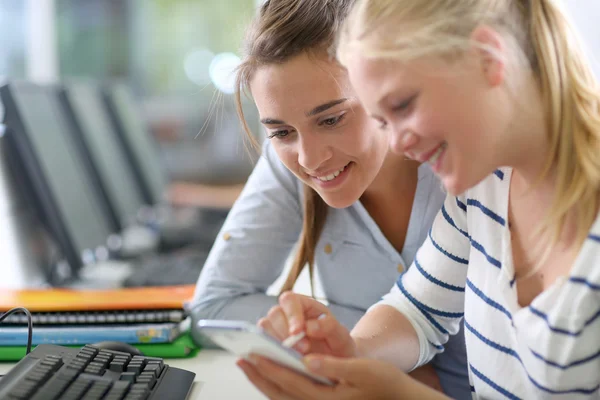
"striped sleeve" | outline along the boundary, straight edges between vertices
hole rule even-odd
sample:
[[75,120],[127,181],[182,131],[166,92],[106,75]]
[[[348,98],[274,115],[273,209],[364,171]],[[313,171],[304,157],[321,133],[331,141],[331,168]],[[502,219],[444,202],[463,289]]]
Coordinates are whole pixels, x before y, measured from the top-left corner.
[[470,246],[467,224],[466,201],[462,198],[448,195],[432,226],[427,238],[419,250],[411,267],[398,280],[391,290],[377,305],[382,304],[392,306],[405,315],[414,327],[419,339],[420,347],[420,357],[415,367],[428,363],[437,353],[442,352],[449,336],[458,332],[464,312],[464,296]]

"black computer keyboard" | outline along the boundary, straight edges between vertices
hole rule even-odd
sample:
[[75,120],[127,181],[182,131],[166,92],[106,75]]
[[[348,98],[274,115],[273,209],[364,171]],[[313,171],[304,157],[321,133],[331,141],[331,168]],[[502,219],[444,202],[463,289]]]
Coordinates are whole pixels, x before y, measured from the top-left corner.
[[73,400],[77,399],[92,400],[135,400],[156,399],[183,400],[187,398],[191,390],[195,373],[169,366],[160,358],[133,356],[127,353],[101,349],[89,345],[79,349],[43,344],[38,346],[24,358],[5,376],[0,381],[0,399],[5,400],[21,399],[32,400]]

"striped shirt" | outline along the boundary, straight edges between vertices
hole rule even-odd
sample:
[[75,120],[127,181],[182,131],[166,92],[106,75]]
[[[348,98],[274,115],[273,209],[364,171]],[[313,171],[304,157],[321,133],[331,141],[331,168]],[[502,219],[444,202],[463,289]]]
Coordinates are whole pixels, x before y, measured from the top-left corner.
[[507,224],[509,191],[511,168],[502,168],[460,197],[448,196],[411,268],[399,278],[392,290],[378,304],[391,305],[407,316],[417,332],[420,345],[419,366],[443,350],[449,335],[456,333],[463,318],[471,387],[473,398],[554,399],[598,398],[600,377],[600,261],[600,216],[595,222],[568,275],[559,279],[535,298],[528,307],[519,307],[512,263],[511,237]]

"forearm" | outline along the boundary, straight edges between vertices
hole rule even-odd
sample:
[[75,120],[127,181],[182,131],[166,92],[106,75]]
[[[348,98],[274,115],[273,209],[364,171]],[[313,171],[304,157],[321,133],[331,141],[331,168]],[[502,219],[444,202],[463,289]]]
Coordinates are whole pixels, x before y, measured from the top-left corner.
[[267,315],[268,311],[277,304],[277,298],[263,293],[254,293],[256,294],[244,295],[216,300],[206,300],[197,302],[191,306],[189,311],[192,318],[193,325],[192,332],[194,340],[205,347],[212,347],[215,345],[209,342],[199,335],[195,327],[198,320],[205,319],[242,320],[252,323],[256,323],[259,319]]
[[432,389],[432,387],[415,379],[410,375],[402,375],[402,379],[397,380],[397,388],[395,391],[393,398],[400,398],[426,400],[448,400],[449,398],[441,391]]
[[431,364],[427,364],[413,370],[413,371],[409,373],[409,376],[431,388],[441,392],[445,392],[441,384],[440,379],[436,371],[435,367]]
[[[336,304],[330,304],[329,308],[332,312],[338,321],[349,329],[356,326],[360,320],[365,314],[363,310]],[[439,391],[443,391],[440,380],[434,367],[430,364],[427,364],[413,370],[410,374],[410,376],[420,382],[430,387]]]
[[419,358],[420,350],[419,338],[412,325],[406,317],[391,306],[381,305],[373,308],[359,321],[351,333],[356,345],[359,356],[378,359],[392,363],[405,372],[414,368]]
[[227,298],[203,300],[192,306],[191,313],[203,319],[212,319],[241,320],[256,323],[260,318],[264,317],[273,306],[277,305],[277,297],[271,296],[264,293],[252,293],[254,294],[232,296]]

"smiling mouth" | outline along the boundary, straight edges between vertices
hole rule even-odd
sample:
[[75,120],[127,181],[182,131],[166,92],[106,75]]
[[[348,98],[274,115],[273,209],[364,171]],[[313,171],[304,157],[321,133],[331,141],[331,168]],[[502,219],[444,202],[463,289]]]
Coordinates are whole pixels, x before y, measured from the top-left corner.
[[326,182],[331,181],[337,178],[350,164],[350,162],[343,167],[336,171],[328,175],[324,176],[312,176],[311,174],[312,177],[321,181]]
[[442,143],[434,153],[427,161],[427,162],[431,164],[435,164],[438,159],[443,152],[447,147],[447,143],[445,142],[443,143]]

